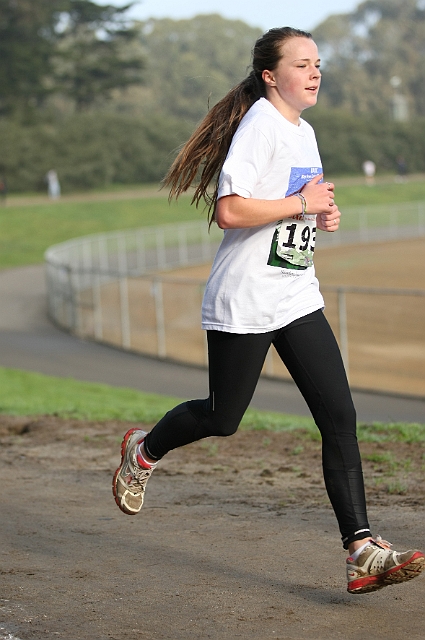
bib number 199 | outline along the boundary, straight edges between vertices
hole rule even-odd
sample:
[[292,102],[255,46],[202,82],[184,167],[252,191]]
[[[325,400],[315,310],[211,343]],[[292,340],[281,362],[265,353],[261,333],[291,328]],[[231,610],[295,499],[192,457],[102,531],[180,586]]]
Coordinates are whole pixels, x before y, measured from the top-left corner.
[[315,245],[316,234],[315,217],[311,220],[294,221],[287,225],[287,221],[282,221],[278,236],[277,253],[280,257],[293,264],[307,267],[313,265],[313,256]]

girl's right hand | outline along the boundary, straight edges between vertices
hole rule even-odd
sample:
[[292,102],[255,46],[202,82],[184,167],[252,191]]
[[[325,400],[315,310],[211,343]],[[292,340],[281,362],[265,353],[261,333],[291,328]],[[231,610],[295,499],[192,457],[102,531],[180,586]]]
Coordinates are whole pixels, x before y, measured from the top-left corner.
[[318,214],[329,213],[331,208],[335,206],[334,197],[334,184],[326,182],[318,183],[323,177],[323,173],[314,178],[303,187],[302,193],[305,198],[307,206],[306,207],[307,214]]

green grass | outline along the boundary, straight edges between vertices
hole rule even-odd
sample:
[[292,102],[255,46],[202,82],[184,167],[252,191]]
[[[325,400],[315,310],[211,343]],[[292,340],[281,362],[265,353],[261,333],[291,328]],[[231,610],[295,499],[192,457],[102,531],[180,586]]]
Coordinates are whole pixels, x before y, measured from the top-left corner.
[[[416,226],[418,222],[418,207],[416,203],[421,203],[422,217],[424,216],[425,188],[425,182],[410,183],[412,184],[398,184],[377,185],[373,188],[367,187],[345,187],[336,193],[336,200],[342,213],[341,230],[358,229],[365,225],[369,227],[408,226]],[[397,207],[396,215],[393,205],[405,205],[409,203],[414,206]],[[367,218],[363,217],[366,212]]]
[[[87,194],[87,200],[79,202],[60,201],[55,203],[0,207],[0,268],[41,263],[46,249],[53,244],[88,234],[175,222],[206,219],[206,213],[190,205],[190,198],[186,196],[181,198],[178,203],[169,204],[166,194],[153,197],[104,201],[90,200],[90,194]],[[425,201],[425,182],[413,181],[403,184],[389,183],[370,187],[364,185],[337,187],[337,202],[341,209],[359,205],[383,205],[396,202]],[[350,220],[348,215],[341,220],[343,229],[357,224],[357,217]],[[377,215],[376,224],[387,224],[389,218]],[[122,187],[114,186],[110,191],[114,194],[119,193]],[[129,190],[136,188],[130,185]]]
[[385,184],[377,184],[373,186],[362,185],[338,187],[338,180],[335,178],[335,200],[340,208],[347,207],[369,205],[380,205],[418,201],[425,201],[425,181],[412,181],[404,183],[399,183],[389,182]]
[[[170,409],[183,400],[173,397],[145,393],[126,388],[118,388],[103,384],[83,382],[74,379],[53,377],[42,374],[0,367],[0,413],[10,415],[55,415],[61,417],[92,420],[107,420],[116,419],[149,423],[157,421]],[[251,429],[282,430],[290,430],[298,428],[313,428],[312,419],[250,410],[244,418],[244,426]]]
[[368,424],[358,424],[358,437],[360,441],[367,442],[374,442],[378,443],[393,442],[416,443],[425,442],[425,424],[411,423],[396,423],[386,424],[376,422]]
[[43,261],[44,252],[49,246],[69,239],[94,233],[157,225],[182,221],[206,219],[206,214],[191,207],[189,197],[184,197],[170,205],[165,197],[160,197],[103,201],[65,202],[19,206],[11,206],[0,208],[0,268],[39,263]]
[[[103,384],[88,383],[66,378],[58,378],[41,374],[0,367],[0,414],[26,416],[54,415],[58,417],[97,421],[118,420],[150,424],[157,421],[170,409],[181,401],[177,398],[145,393],[126,388],[118,388]],[[318,431],[311,418],[261,411],[249,409],[244,417],[241,428],[249,430],[272,431],[276,432],[300,430],[303,436],[319,440]],[[425,442],[425,425],[401,423],[393,424],[374,423],[366,425],[359,424],[359,440],[378,442]]]
[[178,402],[176,398],[144,393],[126,388],[117,388],[102,384],[82,382],[73,379],[52,377],[37,373],[5,368],[0,368],[0,413],[11,415],[56,415],[62,417],[93,420],[109,420],[116,419],[128,421],[138,421],[149,423],[157,420]]

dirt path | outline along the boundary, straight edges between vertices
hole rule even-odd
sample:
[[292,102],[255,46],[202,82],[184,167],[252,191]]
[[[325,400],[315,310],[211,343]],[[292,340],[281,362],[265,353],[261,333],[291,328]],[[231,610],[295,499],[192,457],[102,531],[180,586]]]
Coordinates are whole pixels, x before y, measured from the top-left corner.
[[[346,640],[423,639],[424,577],[362,597],[346,594],[344,559],[336,524],[325,495],[320,467],[320,444],[301,435],[241,432],[232,438],[198,443],[167,456],[149,483],[145,507],[137,517],[124,516],[115,505],[110,488],[112,473],[119,460],[119,441],[128,425],[112,422],[105,424],[61,420],[55,417],[32,419],[2,417],[0,421],[1,538],[0,583],[0,640],[63,638],[67,640],[139,639],[158,640],[216,639]],[[423,445],[363,445],[371,519],[375,530],[401,548],[424,545],[423,530],[425,486],[423,482]]]

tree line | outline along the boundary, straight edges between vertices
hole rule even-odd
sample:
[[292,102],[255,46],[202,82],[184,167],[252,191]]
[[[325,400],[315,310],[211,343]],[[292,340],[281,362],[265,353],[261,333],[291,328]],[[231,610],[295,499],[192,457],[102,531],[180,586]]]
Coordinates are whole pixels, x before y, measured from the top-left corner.
[[100,6],[89,0],[0,0],[0,115],[14,117],[25,123],[35,117],[37,110],[45,106],[48,98],[54,95],[60,95],[68,99],[77,111],[110,96],[113,89],[125,87],[142,81],[142,72],[145,62],[139,51],[131,51],[131,43],[137,40],[138,33],[125,16],[132,3],[120,8],[109,5]]
[[322,101],[330,108],[343,109],[355,115],[382,114],[388,117],[391,113],[394,96],[403,96],[412,119],[425,116],[425,2],[421,0],[365,0],[351,13],[331,16],[315,29],[313,34],[323,58],[325,71],[321,92]]
[[[138,23],[128,22],[128,7],[100,6],[89,0],[0,0],[0,178],[5,175],[10,189],[16,191],[45,189],[44,176],[52,167],[58,172],[64,191],[104,186],[113,183],[155,182],[162,178],[176,151],[211,106],[248,73],[251,48],[261,31],[237,20],[227,20],[218,15],[202,15],[189,20],[154,19]],[[358,174],[365,159],[373,159],[380,171],[394,171],[397,158],[404,155],[410,171],[425,171],[425,111],[420,97],[423,86],[414,87],[405,68],[425,55],[418,43],[425,23],[425,12],[415,0],[367,0],[351,14],[331,17],[313,32],[324,60],[322,88],[318,106],[303,113],[315,128],[327,175]],[[388,74],[400,75],[408,101],[411,117],[407,122],[395,122],[391,116],[391,87]],[[423,65],[415,68],[419,76]]]

